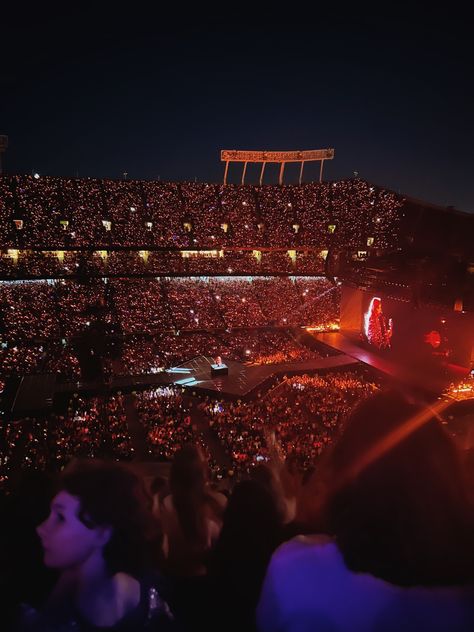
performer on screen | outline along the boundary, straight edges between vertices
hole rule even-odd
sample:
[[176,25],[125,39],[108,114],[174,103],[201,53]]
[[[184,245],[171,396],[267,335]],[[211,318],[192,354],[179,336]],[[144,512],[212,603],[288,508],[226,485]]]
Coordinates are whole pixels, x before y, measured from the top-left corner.
[[388,321],[382,311],[382,300],[375,296],[371,301],[368,312],[365,315],[365,332],[368,342],[380,349],[391,349],[391,339],[393,332],[393,322],[391,318]]

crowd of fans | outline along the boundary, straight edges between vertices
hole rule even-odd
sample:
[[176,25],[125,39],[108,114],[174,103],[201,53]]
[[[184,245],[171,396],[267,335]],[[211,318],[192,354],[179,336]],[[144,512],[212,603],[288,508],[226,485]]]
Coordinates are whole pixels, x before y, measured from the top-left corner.
[[[8,509],[2,522],[2,581],[8,598],[3,614],[21,621],[21,631],[105,628],[133,632],[149,630],[256,630],[270,632],[325,628],[344,630],[424,629],[433,632],[462,632],[472,629],[474,614],[472,598],[474,550],[472,543],[473,510],[467,461],[438,420],[444,404],[429,407],[393,391],[380,391],[369,374],[349,372],[284,379],[271,393],[247,407],[205,399],[194,412],[176,389],[153,389],[137,396],[138,412],[157,457],[171,458],[170,474],[147,477],[143,470],[100,460],[74,459],[55,480],[38,477],[23,480],[2,503]],[[27,427],[1,427],[14,446],[12,457],[20,453],[42,466],[51,441],[58,443],[60,453],[100,454],[100,443],[86,437],[90,424],[100,425],[100,401],[75,399],[65,419],[74,438],[69,442],[32,419]],[[224,487],[209,480],[209,455],[199,447],[202,439],[192,421],[193,412],[206,416],[211,426],[206,433],[233,434],[232,486]],[[106,414],[119,418],[124,408],[120,394],[109,399]],[[54,578],[42,572],[37,554],[40,541],[44,566],[55,571]],[[400,439],[400,428],[423,417],[418,425]],[[36,529],[39,539],[33,544],[27,529]]]
[[101,180],[22,176],[3,176],[1,180],[1,223],[0,246],[12,248],[77,246],[174,247],[269,246],[290,247],[316,245],[322,248],[332,245],[367,246],[367,239],[372,238],[374,246],[382,248],[392,243],[397,231],[397,212],[403,202],[394,194],[374,187],[361,180],[279,186],[248,186]]
[[0,329],[6,339],[14,341],[33,340],[46,340],[59,337],[59,326],[56,311],[54,307],[54,288],[48,283],[14,283],[10,284],[4,283],[0,285],[0,304],[2,308],[0,314]]
[[315,359],[321,357],[320,353],[296,341],[290,333],[284,330],[268,330],[255,331],[237,330],[222,333],[219,337],[224,342],[225,357],[251,365],[276,364],[288,362],[300,362]]
[[177,335],[169,333],[152,336],[132,336],[123,343],[119,361],[113,362],[111,366],[111,373],[115,375],[129,375],[152,374],[181,364],[199,356],[204,356],[212,360],[218,356],[252,365],[274,364],[305,361],[321,357],[317,351],[311,350],[297,341],[285,330],[272,330],[234,330],[211,333],[193,333],[187,332]]
[[[206,418],[209,428],[216,433],[231,462],[230,468],[225,469],[223,462],[217,463],[211,456],[205,436],[196,424],[195,410],[181,388],[170,386],[152,388],[136,393],[132,396],[138,419],[144,430],[149,458],[162,461],[170,461],[176,451],[188,443],[198,443],[207,454],[215,476],[239,478],[247,474],[251,468],[268,459],[266,436],[269,430],[274,431],[283,453],[302,472],[315,465],[316,458],[333,439],[355,403],[378,388],[371,378],[360,372],[340,372],[325,375],[286,377],[266,395],[249,402],[225,402],[204,396],[197,407]],[[96,457],[129,460],[134,454],[128,426],[124,395],[119,392],[108,396],[85,397],[75,394],[61,412],[49,414],[42,418],[28,417],[16,422],[3,423],[2,429],[3,449],[0,466],[2,483],[6,485],[12,468],[20,463],[22,469],[46,470],[59,469],[73,456]]]
[[193,426],[189,405],[185,403],[181,389],[170,386],[150,389],[136,394],[136,405],[139,418],[145,429],[148,451],[152,458],[163,461],[169,461],[177,450],[186,444],[195,442],[198,434]]
[[129,460],[133,455],[133,449],[126,419],[124,396],[120,392],[106,397],[99,397],[85,398],[81,396],[72,397],[67,410],[63,415],[53,415],[51,429],[51,436],[56,461],[60,466],[65,464],[73,454],[92,458],[111,458],[117,460]]
[[[158,621],[161,630],[226,629],[274,631],[300,629],[472,629],[473,547],[472,492],[466,491],[461,459],[434,417],[394,445],[394,430],[420,414],[420,406],[396,394],[381,393],[379,379],[359,366],[354,370],[285,376],[251,401],[224,401],[165,385],[129,394],[75,395],[49,412],[12,422],[0,409],[0,500],[13,499],[11,514],[33,517],[43,497],[14,497],[23,472],[58,472],[75,456],[95,459],[63,472],[60,488],[63,513],[71,504],[79,508],[62,529],[78,527],[65,552],[56,548],[57,504],[37,531],[44,548],[44,563],[59,570],[60,582],[43,612],[27,612],[25,630],[100,629],[145,630]],[[32,372],[55,373],[66,382],[81,380],[84,358],[104,339],[103,373],[112,377],[153,373],[202,355],[259,365],[301,362],[320,357],[294,338],[294,327],[310,325],[323,329],[337,326],[341,290],[323,277],[287,275],[318,274],[323,269],[323,251],[333,246],[386,248],[395,242],[400,199],[361,180],[294,186],[240,186],[14,176],[0,178],[0,248],[0,276],[13,278],[71,276],[79,279],[0,283],[0,398],[10,378]],[[151,460],[172,462],[169,478],[154,477],[138,501],[138,477],[102,463],[101,458],[111,461]],[[92,568],[80,577],[82,536],[92,542],[94,551],[115,551],[114,570],[120,571],[119,591]],[[147,557],[170,583],[135,585],[139,558],[133,556],[146,539],[154,552]],[[0,540],[12,548],[13,564],[2,565],[26,581],[36,556],[15,557],[15,527]],[[280,543],[300,533],[324,534],[323,539],[299,538],[274,551]],[[89,600],[82,601],[74,591],[90,582]],[[110,595],[120,615],[110,619],[114,610],[100,601]],[[145,529],[145,513],[153,507],[153,528]],[[112,246],[144,248],[140,251],[106,251]],[[132,273],[163,278],[129,278]],[[466,383],[460,385],[460,397],[465,397]],[[17,583],[1,583],[15,591]],[[147,245],[164,249],[147,252]]]
[[60,280],[0,282],[1,327],[2,339],[12,342],[43,341],[72,337],[82,334],[99,322],[106,326],[118,326],[124,334],[145,333],[175,330],[220,330],[232,327],[246,327],[325,324],[337,322],[340,290],[323,277],[204,277],[197,279],[178,277],[158,279],[128,278],[112,279],[90,279],[85,282]]
[[76,381],[81,378],[81,368],[77,350],[94,338],[112,340],[119,361],[105,361],[105,373],[117,375],[148,373],[179,364],[200,355],[209,357],[224,356],[230,359],[257,364],[269,364],[310,359],[316,355],[293,340],[283,330],[293,326],[317,326],[322,329],[329,329],[338,323],[339,288],[322,277],[202,277],[198,279],[176,277],[157,279],[123,278],[111,279],[90,279],[85,282],[65,280],[0,282],[0,376],[7,376],[34,373],[55,373],[63,380]]
[[[266,395],[250,402],[226,402],[208,398],[201,400],[198,407],[207,418],[209,427],[216,432],[232,463],[229,472],[237,478],[268,458],[265,435],[270,430],[274,431],[285,456],[293,460],[301,471],[308,469],[323,449],[330,443],[354,404],[377,388],[373,380],[360,372],[337,373],[325,375],[286,377]],[[61,467],[74,455],[120,459],[131,459],[133,452],[127,421],[124,395],[119,392],[105,397],[86,397],[75,394],[61,412],[49,414],[42,418],[33,417],[6,423],[2,427],[3,441],[7,451],[2,451],[1,476],[5,484],[11,466],[20,460],[23,467],[39,470]],[[168,386],[149,389],[132,395],[139,422],[144,428],[149,456],[154,459],[169,461],[176,450],[188,443],[199,443],[208,452],[202,433],[197,430],[195,415],[189,397],[185,397],[181,388]],[[215,475],[228,475],[221,463],[214,466]],[[254,348],[252,361],[261,362],[261,357]],[[257,348],[264,348],[267,343],[254,338]],[[269,339],[280,346],[281,341],[270,332]],[[244,343],[252,348],[252,341],[240,340],[237,344]]]
[[2,378],[33,373],[38,373],[42,371],[46,355],[44,345],[31,344],[25,345],[2,343],[2,347],[0,350],[0,374]]
[[177,334],[166,333],[154,336],[132,336],[123,343],[122,351],[119,362],[115,362],[113,366],[113,373],[117,375],[132,375],[156,373],[166,368],[173,367],[201,355],[213,357],[222,353],[223,346],[219,341],[219,336],[206,333],[183,333]]
[[268,459],[269,455],[266,443],[266,434],[272,430],[281,446],[283,457],[289,459],[301,472],[313,467],[322,451],[332,442],[341,426],[356,403],[373,393],[378,387],[372,378],[356,372],[340,372],[332,374],[312,376],[302,375],[284,379],[265,396],[249,402],[216,402],[211,400],[205,404],[205,410],[222,443],[232,458],[234,476],[241,476],[249,473],[249,469]]
[[151,332],[172,329],[171,317],[165,299],[162,285],[159,280],[143,279],[122,279],[110,281],[110,292],[117,314],[118,321],[124,333],[129,334],[140,332]]
[[93,458],[106,458],[118,460],[130,460],[134,454],[126,419],[123,394],[118,393],[105,397],[87,397],[76,394],[72,397],[62,411],[39,416],[26,417],[16,421],[5,421],[1,427],[0,482],[3,487],[8,487],[12,472],[24,470],[43,471],[59,470],[74,456]]
[[50,343],[36,344],[28,344],[2,343],[0,350],[0,375],[4,377],[19,376],[37,373],[52,373],[57,375],[60,380],[67,381],[78,381],[81,376],[81,370],[79,360],[73,348],[69,345],[54,341]]

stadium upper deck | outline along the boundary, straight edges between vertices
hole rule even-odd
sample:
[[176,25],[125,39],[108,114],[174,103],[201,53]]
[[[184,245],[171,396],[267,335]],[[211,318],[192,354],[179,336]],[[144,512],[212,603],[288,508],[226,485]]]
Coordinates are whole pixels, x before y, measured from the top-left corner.
[[328,248],[332,246],[384,249],[396,245],[399,214],[404,200],[392,192],[375,187],[364,181],[358,180],[279,186],[220,185],[197,183],[170,183],[151,181],[121,181],[23,176],[2,176],[0,180],[0,249],[99,249],[122,248],[142,249],[301,248]]

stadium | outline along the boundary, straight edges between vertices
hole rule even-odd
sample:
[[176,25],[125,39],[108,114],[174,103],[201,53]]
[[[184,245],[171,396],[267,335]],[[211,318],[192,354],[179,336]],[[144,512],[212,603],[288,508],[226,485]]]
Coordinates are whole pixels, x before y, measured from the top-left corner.
[[[210,484],[217,493],[228,496],[235,487],[261,476],[262,468],[277,456],[300,481],[312,481],[356,405],[388,387],[400,389],[426,404],[437,405],[443,423],[465,452],[473,448],[474,256],[472,240],[474,216],[420,202],[360,179],[291,184],[230,184],[65,178],[36,175],[0,176],[0,380],[2,449],[0,479],[3,494],[13,499],[25,480],[56,475],[75,457],[127,462],[152,487],[158,479],[166,487],[173,461],[189,444],[198,446],[209,468]],[[175,608],[188,612],[190,587]]]

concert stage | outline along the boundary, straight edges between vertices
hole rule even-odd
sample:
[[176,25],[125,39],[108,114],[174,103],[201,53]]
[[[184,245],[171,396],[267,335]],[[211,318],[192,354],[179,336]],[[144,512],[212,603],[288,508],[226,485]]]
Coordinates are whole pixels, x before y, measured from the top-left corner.
[[[202,393],[214,397],[230,399],[251,399],[259,390],[263,391],[267,389],[275,378],[285,375],[294,375],[350,368],[359,364],[358,360],[343,354],[302,362],[252,366],[228,359],[223,356],[222,360],[228,368],[228,375],[211,376],[211,366],[214,359],[203,356],[196,357],[180,365],[159,373],[121,377],[112,380],[108,386],[110,390],[122,389],[127,390],[142,389],[148,387],[157,387],[171,384],[185,388],[191,392]],[[94,388],[94,383],[75,383],[77,384],[59,385],[57,392],[68,393],[80,391],[96,392],[104,387]]]
[[[275,365],[265,365],[251,366],[223,358],[228,368],[228,375],[216,376],[210,376],[211,360],[204,356],[200,356],[177,367],[180,371],[187,370],[188,374],[179,373],[180,378],[174,380],[174,384],[179,384],[196,391],[204,391],[213,396],[221,396],[231,398],[251,398],[257,391],[266,389],[271,381],[277,377],[285,375],[293,375],[354,366],[358,361],[343,354],[331,357],[296,363],[283,363]],[[189,378],[193,381],[183,382]],[[168,372],[169,376],[173,375]]]
[[317,340],[379,370],[403,385],[437,395],[443,392],[450,383],[458,382],[468,374],[474,358],[474,317],[470,314],[440,305],[420,305],[416,302],[361,288],[342,286],[339,333],[330,333],[315,335]]
[[444,372],[426,369],[421,371],[419,366],[410,366],[410,360],[409,356],[404,364],[390,357],[390,351],[385,351],[383,355],[369,350],[363,346],[357,337],[336,332],[315,334],[315,338],[320,342],[374,368],[390,377],[395,381],[405,386],[409,386],[433,394],[440,394],[452,381],[458,381],[467,374],[468,370],[464,367],[453,364],[448,364]]

